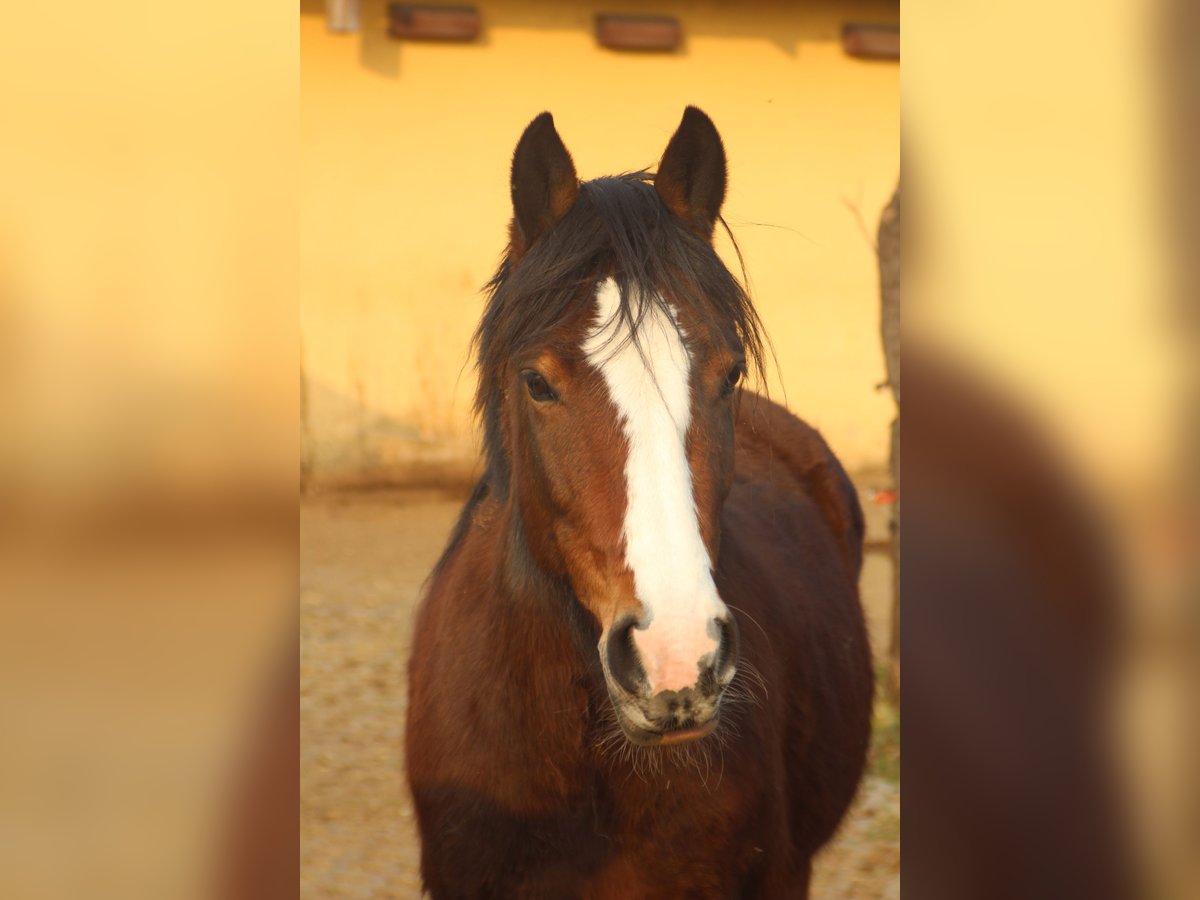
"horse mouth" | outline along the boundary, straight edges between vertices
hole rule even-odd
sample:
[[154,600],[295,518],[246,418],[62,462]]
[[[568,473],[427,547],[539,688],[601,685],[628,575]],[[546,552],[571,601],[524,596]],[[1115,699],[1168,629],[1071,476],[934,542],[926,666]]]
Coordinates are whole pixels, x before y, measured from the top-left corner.
[[641,726],[633,723],[618,709],[617,719],[623,733],[630,742],[642,746],[670,746],[684,744],[700,740],[713,733],[718,723],[718,717],[716,713],[703,722],[688,722],[679,726],[665,729]]
[[696,726],[664,732],[661,739],[661,745],[671,745],[691,742],[706,737],[715,730],[718,720],[715,716],[706,722]]

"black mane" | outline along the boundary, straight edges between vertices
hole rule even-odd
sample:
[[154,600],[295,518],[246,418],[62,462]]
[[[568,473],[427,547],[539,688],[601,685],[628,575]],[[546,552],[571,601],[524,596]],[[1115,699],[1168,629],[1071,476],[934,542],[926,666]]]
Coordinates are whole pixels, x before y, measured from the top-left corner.
[[685,227],[664,205],[652,185],[653,174],[643,171],[597,179],[581,184],[576,202],[563,218],[516,263],[510,246],[495,276],[488,282],[486,309],[474,336],[479,379],[474,408],[484,424],[485,479],[496,496],[508,494],[509,466],[502,435],[501,404],[512,357],[535,348],[551,347],[561,353],[578,352],[578,347],[554,347],[553,334],[563,324],[590,313],[596,282],[611,275],[617,282],[621,297],[618,315],[628,324],[633,341],[637,343],[640,324],[651,303],[666,306],[665,294],[686,299],[694,315],[700,316],[714,331],[738,342],[750,368],[761,373],[763,357],[762,325],[744,288],[725,266],[709,243]]

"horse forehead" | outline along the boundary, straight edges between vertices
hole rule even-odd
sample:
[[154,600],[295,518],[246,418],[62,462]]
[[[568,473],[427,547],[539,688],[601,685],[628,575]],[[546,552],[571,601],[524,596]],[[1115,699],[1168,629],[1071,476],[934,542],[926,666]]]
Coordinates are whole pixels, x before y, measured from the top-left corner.
[[[646,292],[637,298],[628,318],[620,314],[623,298],[615,279],[610,277],[599,283],[594,295],[594,315],[582,343],[584,359],[603,374],[610,390],[633,391],[643,395],[650,387],[672,415],[687,414],[686,392],[691,366],[692,350],[676,304],[665,302],[653,292]],[[636,334],[631,333],[630,317],[635,324]]]

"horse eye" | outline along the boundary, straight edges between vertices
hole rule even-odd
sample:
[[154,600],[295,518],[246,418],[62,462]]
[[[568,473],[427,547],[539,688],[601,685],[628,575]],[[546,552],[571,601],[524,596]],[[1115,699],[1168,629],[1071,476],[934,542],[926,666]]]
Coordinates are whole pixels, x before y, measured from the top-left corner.
[[543,376],[535,371],[525,370],[521,374],[531,398],[536,401],[542,403],[556,400],[557,396]]
[[738,385],[746,373],[746,366],[742,363],[737,363],[730,371],[726,377],[723,387],[723,391],[725,395],[731,394]]

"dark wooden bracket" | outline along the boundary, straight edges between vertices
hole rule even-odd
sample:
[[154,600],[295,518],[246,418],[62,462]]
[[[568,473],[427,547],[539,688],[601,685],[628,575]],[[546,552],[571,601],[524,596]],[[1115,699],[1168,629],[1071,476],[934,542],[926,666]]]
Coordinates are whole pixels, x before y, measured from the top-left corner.
[[682,27],[676,18],[663,16],[637,16],[606,14],[597,14],[596,19],[596,41],[603,47],[620,50],[672,52],[680,48],[683,37]]
[[844,52],[850,56],[863,59],[900,60],[900,31],[898,25],[846,24],[842,30],[842,41]]
[[387,34],[394,39],[458,42],[474,41],[482,31],[480,14],[476,8],[471,6],[436,6],[393,3],[388,6],[389,25]]

